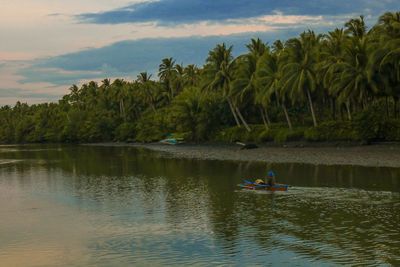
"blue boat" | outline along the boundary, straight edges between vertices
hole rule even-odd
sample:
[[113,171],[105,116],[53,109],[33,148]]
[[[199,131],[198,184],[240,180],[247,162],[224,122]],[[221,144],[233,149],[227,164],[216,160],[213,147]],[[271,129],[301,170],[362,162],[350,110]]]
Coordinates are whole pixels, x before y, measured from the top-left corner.
[[287,191],[289,186],[290,185],[280,184],[271,185],[263,184],[258,184],[242,179],[243,183],[242,183],[237,186],[244,188],[252,190],[256,190],[275,191]]

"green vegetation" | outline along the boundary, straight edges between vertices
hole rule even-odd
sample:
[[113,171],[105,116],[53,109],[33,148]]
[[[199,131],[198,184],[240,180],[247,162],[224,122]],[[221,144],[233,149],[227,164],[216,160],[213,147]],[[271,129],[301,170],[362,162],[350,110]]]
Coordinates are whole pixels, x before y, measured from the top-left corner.
[[311,29],[283,43],[277,39],[270,47],[258,39],[254,39],[247,45],[248,53],[233,58],[231,45],[219,44],[210,52],[203,67],[193,65],[183,66],[175,63],[173,58],[162,59],[159,69],[158,80],[152,80],[151,75],[145,72],[139,74],[134,81],[104,79],[100,85],[93,81],[78,87],[74,85],[70,87],[70,92],[56,103],[29,105],[18,102],[14,107],[4,106],[0,108],[0,143],[60,142],[142,141],[146,142],[159,140],[172,135],[194,141],[222,141],[231,142],[235,140],[261,142],[270,141],[279,142],[304,140],[315,141],[343,141],[400,140],[399,100],[400,96],[400,12],[387,12],[380,17],[376,25],[367,31],[363,16],[348,21],[342,29],[335,29],[325,34],[315,34]]

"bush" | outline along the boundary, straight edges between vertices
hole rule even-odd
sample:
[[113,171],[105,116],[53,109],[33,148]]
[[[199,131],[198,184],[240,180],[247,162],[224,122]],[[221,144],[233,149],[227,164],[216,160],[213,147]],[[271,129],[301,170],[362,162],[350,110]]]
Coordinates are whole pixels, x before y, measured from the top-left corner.
[[238,140],[246,142],[250,141],[257,142],[262,141],[260,137],[262,133],[265,129],[264,125],[249,125],[249,126],[251,130],[249,133],[244,126],[240,127],[234,126],[236,127],[232,127],[226,128],[220,131],[218,135],[215,137],[216,141],[232,142],[236,140]]
[[250,125],[251,131],[252,132],[248,132],[244,127],[232,127],[223,129],[219,134],[216,141],[234,142],[232,141],[238,140],[246,142],[250,141],[257,142],[266,142],[271,141],[278,142],[295,141],[299,141],[304,139],[304,134],[305,128],[298,128],[293,132],[286,128],[279,128],[286,125],[282,124],[271,124],[269,130],[266,130],[264,125]]
[[203,94],[200,88],[192,87],[187,88],[174,99],[169,110],[168,121],[170,128],[179,133],[185,133],[185,139],[191,140],[196,142],[205,140],[209,140],[211,136],[217,132],[220,127],[221,120],[224,116],[223,111],[224,101],[220,96],[213,94]]
[[120,124],[114,131],[114,136],[115,140],[120,141],[126,141],[131,139],[134,138],[135,134],[135,125],[132,123],[126,123],[128,122]]
[[324,122],[319,125],[320,126],[308,128],[304,133],[306,140],[313,141],[352,141],[359,140],[359,136],[356,128],[353,122],[349,121],[327,121],[329,122]]
[[275,140],[275,136],[277,136],[280,129],[268,129],[270,130],[265,130],[262,132],[261,133],[259,137],[259,140],[262,142],[274,141]]
[[381,133],[382,123],[386,120],[385,113],[382,106],[378,105],[373,105],[368,108],[362,111],[359,115],[355,117],[354,121],[355,125],[358,135],[361,140],[370,141],[370,140],[379,139],[380,131]]
[[137,124],[137,134],[135,138],[136,141],[143,141],[145,142],[158,141],[164,138],[171,131],[168,127],[167,120],[167,114],[168,114],[167,110],[163,108],[158,110],[154,112],[150,110],[146,111],[143,115],[139,120]]
[[305,129],[303,128],[298,128],[293,131],[291,131],[288,129],[280,129],[280,130],[276,132],[276,134],[274,138],[274,142],[283,142],[296,141],[300,141],[304,139],[304,135]]
[[398,119],[385,119],[381,124],[379,131],[378,137],[385,140],[390,141],[400,141],[400,120]]

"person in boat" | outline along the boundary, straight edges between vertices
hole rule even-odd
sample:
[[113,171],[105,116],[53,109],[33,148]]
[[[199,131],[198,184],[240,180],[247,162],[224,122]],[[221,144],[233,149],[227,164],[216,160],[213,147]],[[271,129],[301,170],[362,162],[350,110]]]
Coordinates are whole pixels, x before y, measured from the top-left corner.
[[265,184],[272,186],[276,184],[275,176],[274,172],[270,171],[270,173],[269,171],[265,179]]
[[261,179],[257,179],[257,181],[256,179],[254,183],[258,185],[265,185],[266,183]]
[[269,171],[265,179],[266,180],[259,179],[255,180],[255,182],[254,183],[258,185],[267,185],[272,186],[276,184],[275,177],[275,176],[274,172],[271,171],[270,173]]

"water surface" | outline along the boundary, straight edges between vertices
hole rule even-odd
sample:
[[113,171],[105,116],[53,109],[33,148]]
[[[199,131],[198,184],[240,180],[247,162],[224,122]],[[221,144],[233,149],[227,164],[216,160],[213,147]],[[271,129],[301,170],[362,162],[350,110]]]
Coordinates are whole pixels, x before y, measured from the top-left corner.
[[[330,266],[341,265],[400,266],[400,168],[372,168],[348,166],[317,166],[301,164],[274,164],[182,159],[169,159],[165,154],[132,147],[113,147],[34,145],[30,146],[0,146],[0,266],[139,266],[192,265],[203,266],[218,265],[241,266],[245,265],[280,266]],[[278,181],[292,185],[288,192],[257,192],[242,190],[236,186],[242,178],[253,179],[261,177],[269,170],[275,170]]]

